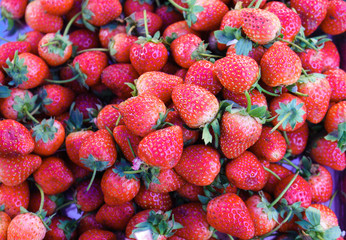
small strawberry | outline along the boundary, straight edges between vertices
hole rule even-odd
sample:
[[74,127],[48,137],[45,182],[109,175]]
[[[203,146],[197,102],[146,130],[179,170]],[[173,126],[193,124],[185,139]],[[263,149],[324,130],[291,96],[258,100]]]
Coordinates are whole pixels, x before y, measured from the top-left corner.
[[329,41],[324,43],[324,47],[319,51],[322,51],[322,59],[324,59],[323,63],[324,63],[323,69],[322,72],[324,72],[331,69],[335,69],[339,68],[340,64],[340,55],[336,46],[332,41]]
[[305,149],[307,145],[309,134],[309,130],[307,122],[305,122],[301,127],[295,130],[290,132],[286,132],[287,138],[288,139],[287,146],[287,150],[293,155],[300,155]]
[[75,197],[76,203],[81,211],[88,212],[94,211],[98,209],[104,202],[103,194],[100,183],[101,183],[100,179],[96,179],[92,184],[89,190],[87,190],[87,188],[89,184],[89,180],[88,179],[78,183],[78,184],[76,188]]
[[[271,163],[269,166],[269,170],[270,170],[276,174],[281,179],[285,178],[286,177],[291,174],[292,174],[292,171],[289,170],[283,166],[279,165],[280,164]],[[274,191],[275,187],[278,183],[280,180],[273,175],[271,174],[269,174],[269,176],[265,186],[263,189],[265,191],[272,194]]]
[[79,150],[81,146],[85,139],[86,139],[93,134],[93,132],[89,130],[84,131],[73,132],[69,134],[68,134],[65,140],[66,151],[68,156],[71,161],[80,166],[84,166],[82,162],[79,159]]
[[96,125],[98,129],[107,129],[108,127],[112,132],[114,128],[119,125],[123,125],[124,124],[121,118],[121,116],[119,110],[117,109],[118,105],[119,104],[110,104],[108,105],[107,105],[103,108],[101,110],[98,114],[96,120]]
[[[148,35],[153,36],[161,29],[162,25],[162,19],[156,14],[152,12],[144,10],[139,10],[141,11],[136,11],[126,18],[126,27],[127,31],[129,34],[133,32],[134,32],[139,36],[147,36],[146,27],[148,30]],[[144,14],[145,11],[146,13]]]
[[110,42],[108,46],[110,50],[110,54],[112,58],[114,58],[115,61],[119,63],[130,63],[130,50],[132,46],[138,39],[138,37],[129,35],[126,33],[119,33],[110,38]]
[[87,29],[77,29],[69,34],[69,39],[72,43],[73,45],[76,49],[76,51],[82,51],[87,49],[98,48],[100,44],[100,42],[96,33],[91,31]]
[[73,6],[73,0],[42,0],[41,3],[43,9],[49,14],[61,16],[64,15],[70,11]]
[[18,38],[18,41],[28,42],[31,46],[31,53],[38,55],[38,46],[41,39],[43,38],[43,36],[45,35],[38,31],[30,31],[23,34],[19,34],[17,40]]
[[89,119],[94,110],[100,110],[101,107],[102,109],[102,103],[101,101],[95,94],[91,93],[82,93],[84,94],[80,94],[75,98],[75,102],[74,108],[79,111],[83,115],[83,119],[87,119],[92,120],[90,119]]
[[331,89],[331,95],[330,100],[333,101],[338,102],[343,100],[346,99],[346,73],[344,70],[340,69],[332,69],[325,72],[324,73],[330,85]]
[[98,229],[91,229],[87,231],[80,235],[79,240],[87,240],[94,239],[111,240],[115,240],[117,239],[116,235],[112,232],[104,230]]
[[346,10],[346,4],[345,2],[340,0],[335,0],[337,1],[329,1],[328,4],[327,12],[326,16],[320,26],[323,31],[328,34],[335,35],[341,34],[346,31],[346,20],[344,15],[343,14]]
[[[11,221],[11,219],[8,214],[2,211],[0,211],[0,239],[5,240],[7,240],[7,230],[9,225]],[[1,205],[0,210],[3,210]]]
[[71,239],[76,239],[77,237],[77,231],[78,221],[65,216],[55,215],[56,216],[52,217],[50,227],[49,225],[50,230],[48,230],[45,236],[45,239],[62,239],[66,240]]
[[327,132],[330,133],[334,132],[334,131],[338,130],[342,123],[346,122],[346,118],[345,114],[346,108],[346,101],[341,101],[331,107],[328,111],[325,119],[324,126]]
[[308,182],[311,187],[312,198],[312,202],[316,203],[320,203],[327,202],[331,197],[333,193],[333,181],[332,177],[330,173],[326,168],[321,165],[316,164],[312,164],[310,171],[311,175],[308,180]]
[[184,20],[183,15],[174,9],[173,6],[172,6],[168,4],[163,4],[165,5],[158,6],[155,11],[155,12],[162,20],[162,27],[161,29],[165,30],[168,26],[176,22],[178,22]]
[[153,192],[147,189],[146,189],[144,185],[142,185],[138,193],[135,197],[134,199],[137,205],[141,207],[143,209],[154,209],[158,210],[167,211],[171,209],[173,204],[171,196],[167,193],[161,193]]
[[[63,194],[51,195],[44,194],[44,204],[42,209],[47,212],[45,216],[51,216],[55,213],[57,208],[63,204],[65,199],[64,198]],[[41,195],[40,191],[35,190],[30,193],[30,200],[28,210],[32,212],[38,212],[40,208],[41,199]]]
[[108,48],[110,40],[115,36],[120,33],[126,33],[126,29],[124,25],[120,24],[118,23],[120,22],[115,21],[101,27],[99,31],[99,35],[98,37],[102,47],[104,48]]
[[0,66],[1,68],[8,67],[6,62],[9,58],[10,61],[12,61],[17,51],[19,54],[32,51],[31,50],[31,46],[30,43],[26,42],[16,41],[18,42],[11,42],[5,43],[0,46]]

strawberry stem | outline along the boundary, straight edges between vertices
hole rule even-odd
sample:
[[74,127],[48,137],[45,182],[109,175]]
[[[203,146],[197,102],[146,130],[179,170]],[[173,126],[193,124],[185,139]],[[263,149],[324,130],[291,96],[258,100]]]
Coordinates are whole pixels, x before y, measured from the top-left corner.
[[2,37],[0,37],[0,39],[7,42],[11,42],[11,41],[6,39]]
[[285,219],[275,228],[266,234],[262,235],[263,236],[258,236],[259,239],[263,239],[272,235],[272,234],[280,229],[284,223],[286,223],[290,218],[292,216],[293,210],[291,209]]
[[268,207],[268,209],[272,208],[273,206],[279,202],[279,201],[288,190],[294,182],[298,176],[299,175],[299,171],[297,171],[297,172],[285,188],[280,194]]
[[295,37],[295,38],[303,42],[309,46],[311,48],[316,51],[320,51],[315,47],[317,46],[315,46],[308,41],[304,38],[298,35]]
[[30,113],[26,107],[23,108],[25,114],[34,122],[37,124],[40,122]]
[[89,49],[85,49],[77,52],[77,54],[80,54],[85,52],[96,51],[107,52],[110,50],[106,48],[91,48]]
[[309,77],[309,76],[305,69],[302,68],[302,73],[305,75],[303,76]]
[[66,36],[73,23],[82,13],[82,11],[78,13],[72,17],[66,26],[65,30],[64,31],[63,36]]
[[97,170],[95,167],[93,170],[93,173],[90,181],[88,186],[86,190],[88,192],[90,189],[94,181],[96,176]]
[[287,135],[287,132],[286,131],[282,131],[282,134],[285,139],[287,145],[290,146],[291,145]]
[[130,141],[128,137],[127,140],[127,141],[130,148],[130,150],[134,158],[136,158],[136,155],[133,149]]
[[45,47],[50,45],[59,44],[59,42],[57,41],[49,41],[51,42],[47,42],[46,44],[41,45],[41,47]]
[[35,184],[38,189],[40,193],[41,201],[40,199],[40,204],[38,212],[41,213],[43,209],[44,203],[44,192],[42,188],[39,184],[35,183]]
[[272,133],[286,120],[292,113],[293,112],[288,112],[283,118],[282,120],[278,122],[276,126],[274,126],[272,130],[269,132]]
[[268,91],[263,88],[257,83],[256,82],[255,87],[256,87],[258,91],[262,93],[262,92],[267,94],[268,95],[276,97],[279,96],[279,95]]
[[143,12],[145,30],[146,38],[149,38],[150,34],[149,33],[147,19],[147,14],[145,9]]
[[338,192],[337,189],[332,196],[329,203],[328,207],[331,208],[332,206],[333,201]]
[[289,44],[303,52],[305,52],[305,50],[298,45],[294,43],[279,37],[280,38],[276,38],[281,41]]
[[185,12],[190,10],[179,5],[172,0],[168,0],[174,7],[182,11],[186,11]]
[[247,106],[246,111],[249,112],[250,112],[252,103],[251,102],[251,98],[248,91],[245,91],[244,93],[246,97],[247,101]]
[[270,169],[264,166],[263,165],[263,169],[271,174],[276,178],[281,181],[281,178],[274,172]]
[[291,161],[285,157],[282,157],[284,158],[282,159],[286,161],[282,163],[285,163],[291,166],[297,170],[298,171],[300,171],[300,168]]
[[126,171],[122,172],[125,174],[135,174],[140,173],[144,171],[142,168],[141,170],[130,171]]
[[159,0],[155,0],[157,7],[160,7],[161,5]]
[[121,115],[119,115],[115,124],[115,126],[118,126],[121,119]]
[[58,84],[67,83],[71,82],[75,80],[80,76],[78,74],[72,78],[65,80],[54,80],[46,79],[44,80],[50,83],[54,83]]
[[257,4],[253,7],[256,9],[258,9],[260,6],[262,2],[262,0],[259,0],[255,3]]
[[200,56],[208,57],[213,58],[224,58],[222,56],[210,54],[204,53],[199,53]]
[[67,202],[63,204],[56,208],[55,212],[57,212],[62,209],[69,205],[76,203],[76,201],[74,200]]

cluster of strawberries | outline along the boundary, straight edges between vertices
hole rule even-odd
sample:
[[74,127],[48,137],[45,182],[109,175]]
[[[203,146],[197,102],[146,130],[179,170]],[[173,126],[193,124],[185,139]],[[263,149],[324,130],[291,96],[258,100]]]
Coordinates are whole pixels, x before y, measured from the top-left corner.
[[[336,214],[324,204],[335,197],[330,169],[342,172],[346,167],[346,73],[340,68],[340,56],[335,44],[320,31],[333,35],[343,34],[346,29],[346,3],[342,0],[292,0],[287,3],[262,0],[172,0],[162,1],[140,0],[45,0],[1,0],[1,15],[7,19],[9,28],[16,27],[22,17],[32,30],[19,37],[18,41],[5,43],[0,48],[0,240],[89,240],[142,239],[145,233],[154,240],[209,240],[218,238],[259,239],[270,237],[277,239],[343,239]],[[66,213],[66,206],[76,206],[82,215],[79,219],[72,219]],[[297,165],[290,161],[298,157],[301,162]]]

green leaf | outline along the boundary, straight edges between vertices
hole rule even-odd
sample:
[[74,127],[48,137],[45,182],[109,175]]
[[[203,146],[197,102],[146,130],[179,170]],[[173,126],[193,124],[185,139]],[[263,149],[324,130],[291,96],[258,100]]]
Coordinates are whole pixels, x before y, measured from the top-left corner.
[[330,228],[325,231],[324,234],[324,239],[327,240],[335,240],[341,236],[341,230],[339,226],[335,226],[335,227]]
[[59,220],[58,228],[62,230],[63,230],[64,233],[66,238],[69,240],[71,239],[73,232],[75,232],[78,226],[78,221],[74,220],[68,220],[62,221],[64,220]]
[[222,30],[219,30],[214,32],[214,35],[216,39],[219,43],[229,45],[229,43],[235,40],[236,40],[236,33],[238,30],[239,29],[228,26],[224,26],[226,27]]
[[265,117],[266,113],[266,111],[267,111],[265,106],[259,107],[257,105],[253,105],[251,108],[251,110],[247,113],[251,116],[257,118],[261,118]]
[[0,211],[4,211],[5,209],[5,204],[1,204],[3,205],[0,205]]
[[0,98],[6,98],[10,96],[12,91],[6,86],[4,86],[0,85]]
[[304,220],[300,221],[296,221],[296,223],[304,229],[306,229],[306,230],[311,228],[312,226],[312,224]]
[[346,150],[346,122],[345,122],[338,124],[338,130],[334,131],[330,133],[326,136],[325,137],[326,140],[333,141],[331,142],[337,141],[338,145],[338,148],[342,151],[340,152],[345,152]]
[[204,141],[205,145],[210,144],[208,143],[212,143],[213,138],[211,134],[209,129],[210,125],[211,124],[207,124],[203,127],[202,132],[202,140]]
[[312,207],[309,207],[305,212],[306,216],[310,223],[314,226],[316,226],[320,224],[320,219],[321,215],[320,210],[317,209]]
[[249,53],[252,49],[253,45],[251,40],[243,38],[239,39],[235,46],[236,52],[237,55],[241,55],[248,56]]
[[9,57],[6,61],[7,66],[8,64],[8,68],[3,68],[9,77],[13,79],[8,83],[8,85],[17,87],[21,84],[27,81],[28,81],[28,76],[27,78],[28,70],[27,65],[24,64],[25,59],[23,58],[19,59],[18,54],[18,50],[17,50],[11,63]]
[[74,110],[75,103],[72,103],[70,108],[69,115],[69,119],[66,121],[65,122],[67,126],[66,128],[68,133],[74,132],[82,130],[83,124],[83,114],[77,109]]
[[88,158],[81,158],[82,161],[81,161],[84,165],[86,167],[90,169],[91,170],[102,171],[106,170],[109,166],[108,167],[109,163],[108,161],[103,161],[94,157],[92,154],[89,154]]
[[54,140],[56,134],[58,130],[54,125],[54,119],[52,118],[50,119],[43,119],[40,124],[37,124],[34,128],[33,126],[33,131],[32,135],[35,139],[36,142],[40,141],[41,139],[45,144],[46,142]]

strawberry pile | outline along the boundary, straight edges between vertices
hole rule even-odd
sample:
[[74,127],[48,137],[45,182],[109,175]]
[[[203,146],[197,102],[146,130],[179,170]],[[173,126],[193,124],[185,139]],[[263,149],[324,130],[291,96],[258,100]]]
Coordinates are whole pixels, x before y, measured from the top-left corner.
[[[289,1],[243,0],[124,0],[1,0],[1,17],[7,22],[9,32],[24,23],[33,30],[18,37],[18,41],[3,43],[0,50],[0,240],[80,240],[151,239],[155,240],[272,239],[294,239],[341,240],[343,235],[336,215],[330,207],[334,198],[343,195],[333,191],[332,171],[343,171],[346,167],[346,72],[340,68],[340,54],[329,36],[343,34],[346,29],[346,2],[342,0],[293,0]],[[78,217],[72,217],[67,209],[78,209]]]

